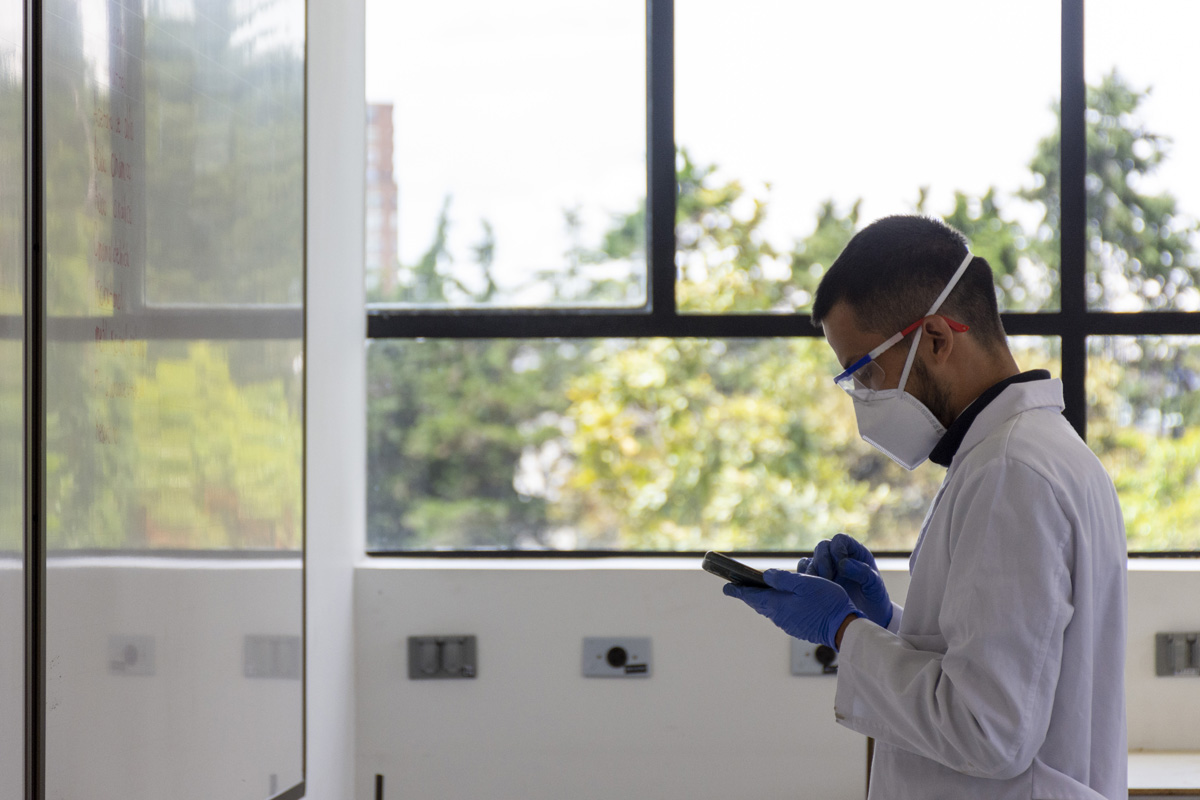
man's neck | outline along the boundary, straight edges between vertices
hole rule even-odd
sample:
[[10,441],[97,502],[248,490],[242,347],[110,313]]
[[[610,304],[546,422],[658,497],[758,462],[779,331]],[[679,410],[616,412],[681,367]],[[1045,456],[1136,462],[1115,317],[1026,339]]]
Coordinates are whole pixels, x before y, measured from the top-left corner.
[[1010,352],[1005,347],[1002,352],[997,354],[987,362],[987,368],[966,376],[966,380],[956,383],[955,388],[951,393],[950,411],[955,419],[981,395],[993,386],[1020,373],[1020,369]]

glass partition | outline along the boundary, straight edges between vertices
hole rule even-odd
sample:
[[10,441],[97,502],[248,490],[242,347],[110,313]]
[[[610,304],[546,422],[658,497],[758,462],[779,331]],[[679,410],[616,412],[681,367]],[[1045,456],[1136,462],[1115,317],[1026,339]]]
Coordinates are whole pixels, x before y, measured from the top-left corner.
[[25,431],[24,366],[25,226],[24,165],[25,161],[23,3],[13,0],[0,0],[0,800],[17,800],[25,795],[25,624],[24,529],[25,504],[24,439]]
[[47,796],[137,799],[180,795],[254,800],[291,793],[302,785],[303,425],[304,2],[295,0],[250,4],[229,0],[110,0],[86,3],[51,0],[45,4],[44,130],[47,321],[45,408],[46,448],[46,732]]

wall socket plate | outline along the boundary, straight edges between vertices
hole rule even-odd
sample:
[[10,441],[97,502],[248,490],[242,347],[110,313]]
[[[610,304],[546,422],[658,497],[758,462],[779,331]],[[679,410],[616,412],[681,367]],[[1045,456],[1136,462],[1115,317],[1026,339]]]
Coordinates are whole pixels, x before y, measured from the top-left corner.
[[249,678],[300,680],[302,672],[302,647],[300,637],[291,635],[247,635],[244,639],[243,656],[243,676]]
[[153,676],[155,672],[155,641],[153,636],[141,635],[111,635],[108,641],[108,664],[110,674],[129,676]]
[[791,674],[799,676],[812,676],[837,675],[837,652],[826,645],[817,645],[798,639],[792,638],[791,643],[790,660]]
[[584,677],[631,677],[642,678],[649,677],[651,670],[651,639],[647,637],[587,637],[583,639],[582,654],[582,673]]
[[1156,676],[1200,676],[1200,632],[1173,632],[1169,633],[1155,633]]
[[442,635],[438,636],[412,636],[407,638],[408,668],[408,677],[413,680],[440,679],[474,679],[477,675],[477,648],[476,637],[472,635]]

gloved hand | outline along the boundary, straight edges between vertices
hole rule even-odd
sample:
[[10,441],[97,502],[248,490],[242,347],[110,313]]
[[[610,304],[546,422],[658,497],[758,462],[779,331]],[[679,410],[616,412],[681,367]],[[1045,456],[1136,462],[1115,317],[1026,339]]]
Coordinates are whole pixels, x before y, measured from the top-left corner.
[[867,548],[848,535],[839,533],[830,540],[824,540],[818,543],[811,558],[802,558],[798,563],[798,572],[822,577],[835,582],[845,590],[853,603],[868,619],[885,628],[890,624],[894,611],[889,595],[879,573],[873,556]]
[[724,594],[743,600],[756,611],[769,619],[791,636],[819,644],[824,644],[836,649],[836,635],[843,621],[850,615],[863,616],[854,606],[844,589],[831,581],[815,576],[797,574],[782,570],[768,569],[764,574],[764,579],[771,588],[767,589],[737,586],[733,584],[725,584]]

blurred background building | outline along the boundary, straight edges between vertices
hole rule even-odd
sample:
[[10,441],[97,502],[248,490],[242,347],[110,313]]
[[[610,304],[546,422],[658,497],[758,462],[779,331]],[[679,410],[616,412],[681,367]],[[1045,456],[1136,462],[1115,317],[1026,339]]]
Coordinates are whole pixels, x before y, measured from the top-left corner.
[[398,190],[393,168],[393,103],[372,103],[367,105],[366,185],[365,270],[367,291],[388,294],[394,289],[397,267],[397,218]]

